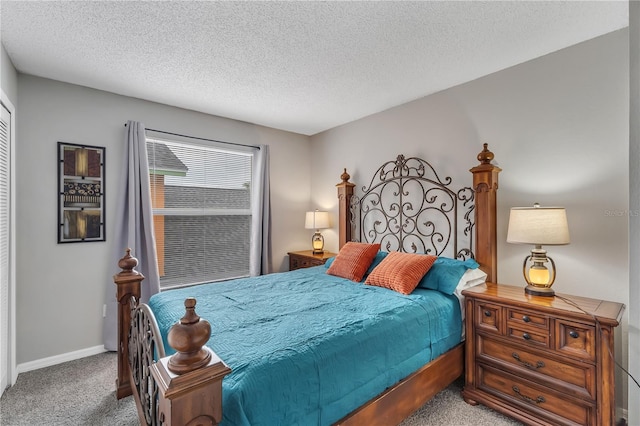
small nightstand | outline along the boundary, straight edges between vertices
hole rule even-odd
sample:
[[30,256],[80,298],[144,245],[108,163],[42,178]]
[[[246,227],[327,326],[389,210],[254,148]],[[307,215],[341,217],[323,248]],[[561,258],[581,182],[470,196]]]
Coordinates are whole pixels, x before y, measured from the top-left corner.
[[289,252],[289,271],[293,270],[303,268],[322,265],[330,258],[336,256],[336,253],[333,253],[325,251],[321,254],[314,254],[312,250],[305,251]]
[[480,403],[528,424],[581,425],[615,425],[614,370],[614,328],[618,325],[624,310],[624,304],[562,294],[552,298],[526,295],[523,287],[487,283],[464,291],[466,310],[465,374],[464,400],[473,405]]

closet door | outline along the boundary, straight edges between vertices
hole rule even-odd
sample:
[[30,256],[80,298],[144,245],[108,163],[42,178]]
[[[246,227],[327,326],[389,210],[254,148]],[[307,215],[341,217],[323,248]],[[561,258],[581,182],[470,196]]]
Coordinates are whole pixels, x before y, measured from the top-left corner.
[[2,102],[0,118],[0,395],[10,385],[10,357],[11,353],[10,322],[11,317],[10,313],[12,308],[10,302],[10,210],[10,175],[11,119],[11,113]]

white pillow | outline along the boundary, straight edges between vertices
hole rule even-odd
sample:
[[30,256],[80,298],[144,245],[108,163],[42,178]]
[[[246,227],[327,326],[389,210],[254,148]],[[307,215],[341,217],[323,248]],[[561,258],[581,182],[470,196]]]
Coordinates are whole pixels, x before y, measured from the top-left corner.
[[461,296],[462,289],[463,290],[486,282],[487,274],[479,268],[469,269],[468,268],[459,281],[454,292],[455,295]]
[[479,268],[467,269],[459,281],[453,294],[458,298],[460,305],[463,325],[462,326],[462,341],[465,337],[465,308],[464,297],[462,294],[462,290],[486,283],[487,274]]

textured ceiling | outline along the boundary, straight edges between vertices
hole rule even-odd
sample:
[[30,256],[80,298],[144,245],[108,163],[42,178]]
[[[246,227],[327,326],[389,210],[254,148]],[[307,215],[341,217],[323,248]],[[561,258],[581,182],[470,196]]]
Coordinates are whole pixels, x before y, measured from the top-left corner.
[[164,2],[118,1],[24,2],[0,1],[1,41],[18,71],[25,73],[309,135],[316,133],[523,62],[629,25],[627,1],[478,2],[407,2],[403,1],[355,2],[236,2],[180,1]]

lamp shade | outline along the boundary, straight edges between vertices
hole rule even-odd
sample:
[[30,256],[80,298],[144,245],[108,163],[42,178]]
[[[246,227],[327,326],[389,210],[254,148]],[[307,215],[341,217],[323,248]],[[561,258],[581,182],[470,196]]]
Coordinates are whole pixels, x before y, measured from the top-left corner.
[[329,216],[328,212],[324,211],[319,211],[315,210],[317,211],[306,212],[305,225],[305,229],[323,229],[329,227]]
[[507,242],[512,243],[543,245],[562,245],[569,244],[570,240],[565,208],[559,207],[541,207],[537,204],[532,207],[516,207],[511,209],[510,214],[507,237]]

